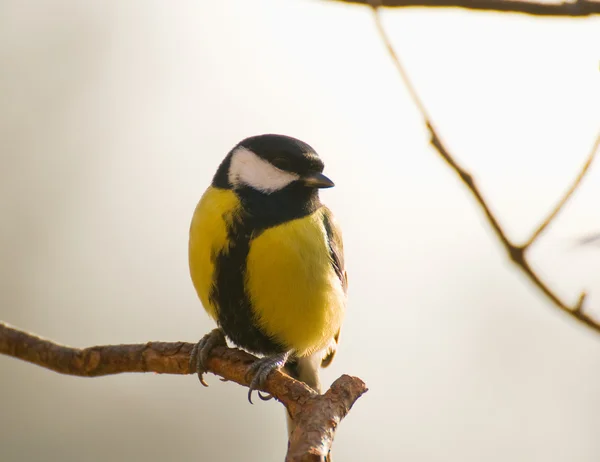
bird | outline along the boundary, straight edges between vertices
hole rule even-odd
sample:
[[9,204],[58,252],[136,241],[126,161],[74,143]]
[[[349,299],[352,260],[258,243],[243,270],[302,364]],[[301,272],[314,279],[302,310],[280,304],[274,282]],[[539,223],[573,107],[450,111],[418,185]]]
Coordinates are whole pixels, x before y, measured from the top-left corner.
[[[252,392],[259,392],[272,370],[281,369],[321,394],[319,368],[328,366],[335,356],[346,309],[348,279],[345,267],[341,229],[330,209],[321,202],[318,191],[335,185],[324,173],[324,163],[314,149],[306,143],[290,136],[275,134],[264,134],[245,138],[233,147],[221,162],[211,182],[195,208],[190,225],[188,253],[190,276],[203,307],[218,327],[207,334],[195,345],[190,358],[190,370],[194,367],[202,384],[208,386],[203,378],[210,352],[216,345],[226,345],[227,339],[237,347],[260,356],[250,367],[247,376],[249,383],[248,399],[252,404]],[[293,423],[288,414],[288,432],[293,432]]]

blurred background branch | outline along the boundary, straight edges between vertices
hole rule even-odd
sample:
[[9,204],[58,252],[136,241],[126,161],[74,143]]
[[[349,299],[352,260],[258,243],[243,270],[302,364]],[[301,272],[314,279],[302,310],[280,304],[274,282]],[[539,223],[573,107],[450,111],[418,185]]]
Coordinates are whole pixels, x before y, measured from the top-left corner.
[[503,246],[511,260],[544,295],[558,308],[595,331],[600,332],[600,322],[588,315],[583,309],[586,293],[581,293],[576,302],[572,304],[561,299],[537,273],[531,266],[527,258],[527,252],[563,208],[581,183],[594,159],[600,146],[600,132],[596,137],[590,152],[579,173],[570,187],[543,221],[523,244],[516,244],[507,235],[497,218],[484,198],[474,178],[465,168],[458,163],[442,142],[422,101],[415,89],[383,25],[380,14],[380,6],[372,2],[372,6],[377,29],[413,101],[423,117],[431,138],[431,143],[441,157],[460,178],[472,194],[483,211],[496,236]]
[[[130,372],[152,372],[164,374],[190,374],[195,372],[189,368],[190,353],[194,344],[183,342],[150,342],[143,344],[129,344],[96,346],[82,349],[65,346],[17,329],[0,322],[0,353],[20,359],[63,374],[87,377],[93,377]],[[337,425],[347,414],[355,402],[368,389],[359,378],[344,375],[337,379],[325,394],[319,395],[303,383],[295,380],[280,371],[274,371],[268,377],[264,390],[284,405],[296,423],[296,428],[291,436],[286,461],[319,461],[329,453]],[[246,375],[250,366],[257,358],[240,350],[216,346],[211,353],[208,364],[209,371],[229,381],[245,386],[249,385]]]
[[599,244],[600,244],[600,233],[596,233],[583,237],[578,240],[578,244],[580,245]]
[[[403,8],[414,7],[439,8],[456,8],[479,11],[488,11],[506,13],[514,13],[538,16],[551,16],[582,17],[600,14],[600,2],[583,0],[578,0],[574,2],[551,3],[541,2],[535,2],[512,0],[382,0],[378,6]],[[374,3],[367,0],[332,0],[337,2],[368,5]]]

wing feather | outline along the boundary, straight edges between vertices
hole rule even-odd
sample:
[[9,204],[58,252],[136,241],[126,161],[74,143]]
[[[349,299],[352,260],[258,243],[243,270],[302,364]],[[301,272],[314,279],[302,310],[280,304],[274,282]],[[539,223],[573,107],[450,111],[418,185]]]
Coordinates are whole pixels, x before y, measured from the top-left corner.
[[[333,267],[343,287],[344,293],[347,293],[348,283],[347,273],[345,269],[345,265],[343,243],[341,230],[329,208],[323,206],[324,211],[323,216],[323,222],[327,235],[329,244],[331,261]],[[320,366],[324,368],[330,365],[336,353],[338,343],[339,343],[340,330],[339,329],[327,348]]]

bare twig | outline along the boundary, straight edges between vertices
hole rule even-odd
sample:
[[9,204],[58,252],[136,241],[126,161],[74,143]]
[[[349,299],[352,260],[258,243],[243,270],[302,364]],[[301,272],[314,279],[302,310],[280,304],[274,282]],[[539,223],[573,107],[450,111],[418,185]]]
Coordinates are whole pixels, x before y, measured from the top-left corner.
[[596,244],[600,243],[600,234],[598,233],[594,233],[578,239],[577,244],[582,246],[592,244]]
[[527,250],[532,246],[561,210],[580,184],[594,159],[600,147],[600,132],[598,135],[582,168],[571,186],[558,202],[551,212],[541,223],[523,245],[515,244],[508,237],[484,198],[473,176],[457,162],[443,144],[422,102],[410,80],[383,26],[380,15],[380,2],[371,2],[377,29],[409,93],[422,115],[431,137],[431,143],[437,152],[460,178],[470,191],[483,211],[496,236],[507,252],[510,258],[539,290],[558,308],[594,330],[600,333],[600,322],[589,316],[583,309],[586,294],[582,293],[574,304],[570,304],[562,300],[537,274],[531,267],[526,255]]
[[[189,357],[194,344],[183,342],[150,342],[143,344],[97,346],[81,349],[64,346],[17,329],[0,322],[0,353],[20,359],[63,374],[88,377],[93,377],[130,372],[153,372],[165,374],[190,374],[196,372],[189,369]],[[347,414],[354,403],[367,389],[361,379],[345,375],[341,376],[324,395],[318,395],[303,383],[292,378],[281,372],[277,371],[270,374],[263,389],[283,404],[296,424],[289,446],[286,462],[320,460],[328,454],[337,425]],[[246,374],[255,357],[240,350],[223,347],[215,347],[208,362],[209,371],[229,381],[248,386]]]
[[[503,13],[522,14],[534,16],[567,17],[585,17],[600,14],[600,2],[596,1],[581,0],[570,2],[554,3],[514,0],[382,0],[379,6],[391,7],[416,8],[420,7],[431,8],[456,8],[474,11],[487,11]],[[368,5],[373,3],[368,0],[334,0],[343,3]]]
[[579,173],[573,182],[571,186],[565,193],[560,201],[556,204],[554,208],[545,219],[541,223],[531,236],[522,246],[526,248],[530,247],[559,213],[578,187],[589,169],[593,161],[600,146],[600,133],[595,141],[591,150],[586,160]]

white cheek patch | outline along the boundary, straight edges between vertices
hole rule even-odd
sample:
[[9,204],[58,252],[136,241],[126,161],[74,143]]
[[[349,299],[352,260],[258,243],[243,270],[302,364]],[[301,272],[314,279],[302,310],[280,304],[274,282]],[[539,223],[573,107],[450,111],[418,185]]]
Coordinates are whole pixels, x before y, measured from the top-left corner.
[[238,148],[233,154],[231,160],[228,177],[230,183],[235,186],[241,184],[246,185],[263,192],[270,193],[281,189],[293,182],[299,179],[299,175],[281,170],[259,157],[253,152],[245,148]]

